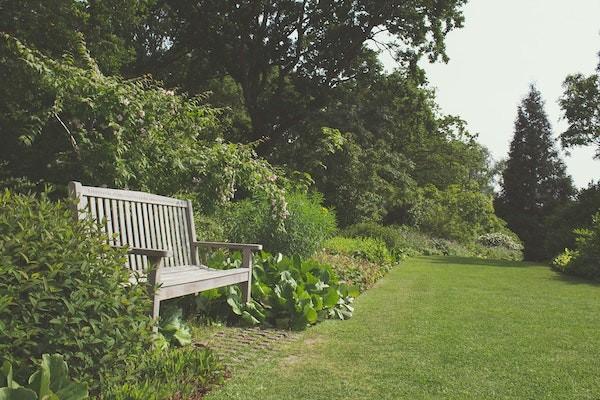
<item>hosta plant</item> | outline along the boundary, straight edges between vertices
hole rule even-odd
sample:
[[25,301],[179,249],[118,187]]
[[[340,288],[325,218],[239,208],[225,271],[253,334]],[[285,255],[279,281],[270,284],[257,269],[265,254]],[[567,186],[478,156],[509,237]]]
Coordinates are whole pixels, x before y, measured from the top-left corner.
[[[352,302],[359,292],[355,287],[341,284],[330,266],[313,260],[302,260],[298,257],[285,257],[280,254],[274,255],[263,251],[256,256],[253,270],[252,293],[252,301],[245,304],[238,287],[230,287],[203,294],[197,300],[201,311],[212,313],[224,312],[224,302],[228,305],[230,316],[234,316],[248,326],[261,324],[284,329],[303,329],[310,325],[329,318],[346,319],[352,316],[353,309]],[[218,254],[211,258],[210,265],[215,268],[219,268],[235,266],[237,255],[230,257]]]
[[56,354],[52,355],[44,354],[38,370],[31,375],[26,385],[20,385],[13,378],[13,370],[10,362],[4,361],[0,370],[0,400],[78,400],[88,398],[88,389],[86,384],[73,381],[69,378],[68,367],[62,355]]
[[183,319],[182,310],[181,308],[165,308],[159,324],[159,333],[160,337],[155,342],[155,346],[162,348],[170,346],[168,345],[181,346],[185,346],[191,344],[191,332],[189,327]]

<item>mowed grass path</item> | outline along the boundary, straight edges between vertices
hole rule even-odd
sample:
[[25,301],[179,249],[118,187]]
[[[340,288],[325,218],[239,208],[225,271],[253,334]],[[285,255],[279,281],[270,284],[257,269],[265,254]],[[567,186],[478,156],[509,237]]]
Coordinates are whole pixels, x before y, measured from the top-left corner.
[[600,286],[583,281],[560,276],[545,266],[521,263],[497,262],[457,258],[429,257],[408,260],[357,300],[355,316],[349,321],[328,321],[308,330],[299,341],[286,348],[278,359],[236,375],[221,388],[209,395],[207,399],[436,399],[600,399]]

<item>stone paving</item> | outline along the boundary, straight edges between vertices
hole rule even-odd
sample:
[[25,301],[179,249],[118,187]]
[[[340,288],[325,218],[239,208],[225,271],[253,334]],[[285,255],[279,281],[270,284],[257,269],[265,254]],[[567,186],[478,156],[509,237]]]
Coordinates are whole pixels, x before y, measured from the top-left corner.
[[288,344],[296,340],[300,337],[300,333],[283,330],[252,328],[236,328],[226,327],[218,330],[207,339],[195,343],[197,346],[210,347],[221,359],[229,371],[234,372],[239,368],[245,369],[258,364],[266,362],[276,355],[279,349]]

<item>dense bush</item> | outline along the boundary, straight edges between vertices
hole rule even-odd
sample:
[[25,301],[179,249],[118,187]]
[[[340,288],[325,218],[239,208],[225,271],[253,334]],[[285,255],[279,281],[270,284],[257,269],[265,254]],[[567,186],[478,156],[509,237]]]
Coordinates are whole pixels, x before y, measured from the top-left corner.
[[133,359],[151,344],[151,320],[148,314],[151,304],[144,285],[128,285],[129,273],[123,266],[126,261],[124,251],[111,248],[90,222],[75,222],[69,204],[51,202],[44,196],[38,197],[11,194],[7,191],[0,195],[0,313],[0,353],[15,366],[20,366],[15,375],[20,379],[30,374],[37,360],[45,353],[62,353],[77,377],[95,384],[101,372],[122,366],[127,361]]
[[133,363],[113,372],[102,394],[102,400],[159,400],[182,399],[194,399],[201,398],[212,386],[222,383],[224,379],[224,367],[214,354],[208,349],[193,348],[189,347],[183,348],[149,352],[141,356]]
[[[340,282],[330,265],[320,263],[315,260],[302,260],[298,257],[285,257],[280,254],[272,255],[266,252],[261,252],[255,257],[252,286],[252,302],[244,303],[239,289],[236,285],[201,293],[196,300],[199,312],[214,318],[225,318],[232,322],[239,321],[247,325],[262,325],[284,329],[302,329],[325,319],[346,319],[351,317],[353,312],[352,301],[358,294],[358,290]],[[234,268],[240,265],[239,254],[227,255],[221,252],[216,252],[209,258],[209,266],[216,268]]]
[[590,229],[580,229],[575,231],[576,240],[575,249],[572,251],[567,249],[560,255],[554,259],[552,265],[560,271],[594,280],[600,280],[600,212],[593,217],[593,223]]
[[323,241],[332,235],[336,229],[335,217],[333,213],[322,206],[322,197],[318,194],[310,194],[294,193],[287,196],[287,209],[289,213],[284,222],[285,231],[277,231],[270,211],[270,204],[266,199],[244,200],[233,203],[223,209],[219,216],[224,223],[227,239],[236,242],[262,243],[269,252],[308,257],[322,246]]

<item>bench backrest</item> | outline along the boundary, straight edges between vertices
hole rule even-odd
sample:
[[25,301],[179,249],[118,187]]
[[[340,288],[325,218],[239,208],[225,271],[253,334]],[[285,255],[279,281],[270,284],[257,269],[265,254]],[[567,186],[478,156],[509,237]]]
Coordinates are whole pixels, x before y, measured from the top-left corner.
[[[143,192],[83,186],[78,182],[69,182],[69,192],[71,197],[78,200],[78,218],[82,219],[89,216],[100,224],[100,228],[108,235],[110,244],[114,246],[147,248],[165,250],[170,250],[173,255],[164,260],[164,266],[197,265],[197,256],[192,244],[196,239],[191,200],[187,201]],[[141,271],[148,267],[148,261],[145,256],[128,256],[128,267],[137,271]]]

